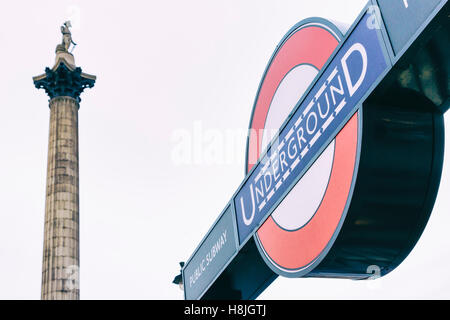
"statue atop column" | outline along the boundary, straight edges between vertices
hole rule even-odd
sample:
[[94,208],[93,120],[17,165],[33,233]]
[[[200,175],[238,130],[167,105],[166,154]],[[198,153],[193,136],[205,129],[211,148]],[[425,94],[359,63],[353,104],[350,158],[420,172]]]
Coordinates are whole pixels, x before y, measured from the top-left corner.
[[60,28],[61,28],[62,38],[62,43],[57,45],[56,50],[56,52],[62,52],[60,51],[68,52],[71,45],[73,44],[72,50],[73,52],[73,50],[77,44],[72,40],[72,37],[70,29],[72,26],[70,21],[66,21]]

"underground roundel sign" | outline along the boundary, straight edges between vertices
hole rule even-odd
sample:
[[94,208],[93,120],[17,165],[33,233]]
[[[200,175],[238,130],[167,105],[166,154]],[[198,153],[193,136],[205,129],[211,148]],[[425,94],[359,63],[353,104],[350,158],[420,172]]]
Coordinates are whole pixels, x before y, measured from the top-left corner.
[[[444,146],[444,113],[448,108],[448,93],[436,94],[431,83],[446,89],[448,60],[437,59],[436,52],[446,52],[450,46],[440,35],[447,34],[449,7],[447,0],[426,2],[404,6],[400,2],[378,0],[379,8],[370,0],[344,36],[335,25],[325,19],[311,18],[298,23],[284,36],[269,61],[257,92],[250,121],[246,159],[246,175],[218,220],[213,226],[183,270],[183,278],[191,280],[186,288],[186,297],[216,298],[221,296],[246,299],[255,297],[278,275],[289,277],[314,277],[368,279],[374,272],[381,277],[394,270],[407,256],[420,238],[434,206],[442,170]],[[441,71],[431,72],[425,80],[422,72],[432,65]],[[410,17],[404,21],[409,30],[395,21],[397,16]],[[210,252],[219,254],[208,267]],[[422,81],[423,88],[412,83],[413,79]],[[426,28],[439,25],[444,29]]]
[[[332,141],[321,151],[316,160],[284,198],[255,234],[256,243],[264,258],[275,272],[288,276],[300,276],[306,273],[326,254],[326,250],[332,242],[343,218],[354,180],[359,133],[359,119],[357,111]],[[271,59],[264,75],[257,95],[251,120],[247,154],[247,170],[250,171],[289,115],[338,45],[342,38],[340,31],[333,24],[321,19],[310,19],[295,26],[284,38]],[[318,131],[319,118],[330,117],[330,104],[341,98],[338,91],[342,89],[343,78],[339,78],[342,85],[323,90],[324,94],[305,116],[298,131],[293,133],[278,154],[278,161],[272,162],[272,174],[262,175],[253,186],[253,199],[258,206],[267,198],[266,190],[270,189],[277,171],[285,174],[289,160],[298,159],[302,150],[302,144],[307,144],[306,134]],[[246,221],[252,218],[251,213],[246,211]]]

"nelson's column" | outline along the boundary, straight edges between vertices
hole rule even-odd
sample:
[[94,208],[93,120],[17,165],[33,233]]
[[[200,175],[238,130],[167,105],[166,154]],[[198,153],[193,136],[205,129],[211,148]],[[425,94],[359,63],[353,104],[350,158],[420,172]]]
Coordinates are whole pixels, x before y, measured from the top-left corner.
[[70,29],[71,25],[68,20],[61,28],[63,42],[57,45],[55,64],[52,68],[46,68],[44,74],[32,78],[37,89],[44,88],[49,97],[50,119],[47,172],[44,237],[41,300],[74,300],[79,299],[79,179],[78,134],[78,110],[80,106],[80,95],[85,88],[92,88],[95,83],[96,77],[82,72],[81,68],[75,65],[74,57],[69,51],[70,45],[76,45],[72,40]]

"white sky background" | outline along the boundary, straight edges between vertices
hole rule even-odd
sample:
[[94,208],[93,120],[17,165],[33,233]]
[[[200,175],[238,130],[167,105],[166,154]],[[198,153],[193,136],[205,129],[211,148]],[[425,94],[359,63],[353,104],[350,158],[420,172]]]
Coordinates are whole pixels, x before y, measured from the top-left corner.
[[[60,25],[70,17],[74,20],[73,38],[78,44],[74,51],[76,62],[84,71],[98,76],[96,86],[82,94],[79,122],[80,145],[81,299],[182,299],[182,291],[170,282],[179,270],[178,261],[186,261],[226,204],[244,177],[245,137],[237,140],[230,164],[202,162],[176,166],[171,156],[174,146],[173,133],[183,128],[192,133],[196,125],[205,130],[243,130],[247,129],[255,96],[263,71],[278,42],[295,23],[310,16],[320,16],[351,24],[367,0],[255,1],[7,1],[0,8],[0,251],[0,299],[40,299],[40,294],[49,116],[48,99],[44,91],[34,89],[32,78],[54,64],[54,49],[61,40]],[[431,218],[419,243],[401,266],[384,278],[372,282],[322,279],[278,279],[261,295],[260,299],[367,299],[450,298],[450,241],[447,230],[450,225],[450,148],[447,146],[441,188]],[[450,125],[450,111],[446,117],[446,127]],[[211,146],[206,139],[202,146]]]

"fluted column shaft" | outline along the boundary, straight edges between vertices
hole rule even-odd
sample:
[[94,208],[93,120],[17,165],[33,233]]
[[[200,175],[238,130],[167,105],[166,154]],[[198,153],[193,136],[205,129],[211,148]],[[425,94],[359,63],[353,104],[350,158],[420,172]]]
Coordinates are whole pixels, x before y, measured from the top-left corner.
[[78,142],[78,114],[79,104],[76,99],[66,96],[59,96],[50,100],[50,123],[48,153],[44,240],[41,299],[46,300],[70,300],[79,299],[79,177]]

